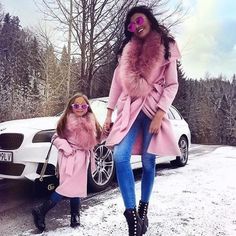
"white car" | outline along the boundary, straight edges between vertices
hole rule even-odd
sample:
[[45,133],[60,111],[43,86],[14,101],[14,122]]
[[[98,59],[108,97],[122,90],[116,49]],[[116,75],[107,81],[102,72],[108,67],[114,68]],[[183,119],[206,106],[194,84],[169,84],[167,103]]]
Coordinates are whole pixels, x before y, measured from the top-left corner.
[[[39,177],[46,156],[49,148],[52,135],[54,134],[57,122],[60,116],[56,116],[52,117],[43,117],[8,121],[0,123],[0,178],[13,179],[22,179],[26,178],[32,181]],[[95,148],[96,160],[96,171],[92,174],[89,170],[88,177],[88,188],[94,192],[103,190],[110,184],[114,176],[114,168],[113,155],[112,151],[105,146],[103,142]],[[157,162],[160,159],[170,160],[172,164],[179,166],[185,166],[188,160],[188,151],[191,143],[189,126],[177,110],[177,109],[172,106],[168,113],[169,118],[174,128],[175,134],[181,150],[182,155],[180,156],[157,158]],[[92,109],[101,125],[104,123],[108,98],[104,97],[104,98],[90,99]],[[57,161],[57,150],[53,145],[45,175],[51,175],[55,174],[55,168]],[[133,169],[141,167],[141,157],[132,155],[131,162]],[[114,111],[114,119],[116,115]]]

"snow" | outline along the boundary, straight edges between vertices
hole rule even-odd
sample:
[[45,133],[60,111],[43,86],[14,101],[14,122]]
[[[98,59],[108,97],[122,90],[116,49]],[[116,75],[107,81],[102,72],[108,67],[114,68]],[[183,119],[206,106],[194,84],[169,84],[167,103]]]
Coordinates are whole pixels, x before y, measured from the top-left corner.
[[[236,176],[236,147],[231,147],[223,146],[200,156],[196,153],[191,155],[188,165],[183,168],[171,168],[159,171],[156,177],[148,214],[149,218],[149,227],[145,236],[236,236],[236,186],[235,182]],[[83,209],[81,215],[81,227],[74,229],[69,227],[70,215],[65,219],[60,218],[60,215],[54,218],[61,223],[61,227],[53,231],[48,230],[41,235],[54,236],[66,235],[75,236],[123,236],[128,235],[126,223],[123,213],[124,209],[123,203],[118,188],[96,197],[96,202],[87,209]],[[139,200],[140,192],[140,181],[136,183],[137,202]],[[33,228],[23,234],[24,235],[31,235]]]

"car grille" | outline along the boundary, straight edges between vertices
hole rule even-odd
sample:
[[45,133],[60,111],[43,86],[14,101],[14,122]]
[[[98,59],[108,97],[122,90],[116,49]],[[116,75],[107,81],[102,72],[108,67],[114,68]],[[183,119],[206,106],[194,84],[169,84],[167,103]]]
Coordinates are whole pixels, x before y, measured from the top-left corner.
[[0,163],[0,174],[6,175],[19,176],[21,175],[25,167],[26,166],[22,164],[12,163]]
[[18,149],[21,145],[23,141],[24,137],[23,134],[15,133],[3,133],[5,134],[0,134],[0,149],[5,150],[13,150]]

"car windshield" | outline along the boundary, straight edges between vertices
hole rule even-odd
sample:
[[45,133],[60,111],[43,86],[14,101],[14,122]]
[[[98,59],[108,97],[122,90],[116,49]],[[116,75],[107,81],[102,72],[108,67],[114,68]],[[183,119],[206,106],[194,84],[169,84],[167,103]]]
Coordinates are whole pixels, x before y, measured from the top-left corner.
[[95,115],[100,125],[101,125],[105,122],[107,106],[107,102],[103,100],[91,100],[90,102],[91,108]]

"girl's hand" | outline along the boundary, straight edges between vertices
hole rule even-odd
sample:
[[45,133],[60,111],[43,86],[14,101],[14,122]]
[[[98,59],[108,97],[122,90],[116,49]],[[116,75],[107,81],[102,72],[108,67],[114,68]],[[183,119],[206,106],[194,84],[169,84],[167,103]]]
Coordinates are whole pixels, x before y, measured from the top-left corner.
[[153,134],[157,134],[159,132],[161,125],[162,120],[164,116],[165,112],[160,109],[159,108],[156,114],[151,122],[149,129],[149,132]]
[[76,150],[72,149],[70,150],[63,150],[64,155],[67,157],[71,156],[75,154]]

